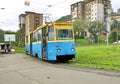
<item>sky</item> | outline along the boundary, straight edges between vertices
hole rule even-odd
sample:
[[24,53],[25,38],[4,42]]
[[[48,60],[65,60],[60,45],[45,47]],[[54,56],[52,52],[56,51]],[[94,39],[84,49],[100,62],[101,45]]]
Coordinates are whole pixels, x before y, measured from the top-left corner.
[[[28,0],[26,1],[30,1],[30,6],[25,6],[24,3],[26,0],[0,0],[0,29],[5,30],[15,31],[19,30],[19,16],[20,14],[24,14],[26,10],[27,11],[30,11],[38,13],[43,13],[45,17],[46,16],[50,15],[49,16],[52,21],[53,21],[63,16],[71,14],[70,13],[70,5],[79,1],[83,1],[81,0]],[[118,8],[119,10],[120,6],[119,4],[120,2],[119,0],[111,0],[113,10],[116,12]],[[52,6],[47,6],[50,5]],[[3,8],[5,9],[2,9]]]

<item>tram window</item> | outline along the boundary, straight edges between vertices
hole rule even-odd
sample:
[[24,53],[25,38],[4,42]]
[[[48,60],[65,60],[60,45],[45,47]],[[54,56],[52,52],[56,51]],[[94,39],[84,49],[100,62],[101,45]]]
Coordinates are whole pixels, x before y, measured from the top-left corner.
[[34,32],[33,37],[33,41],[36,42],[38,41],[37,32]]
[[54,40],[54,27],[53,26],[49,26],[48,29],[48,40],[50,41]]
[[58,29],[56,30],[57,34],[57,40],[68,40],[72,39],[73,35],[72,37],[72,30],[70,29]]
[[42,39],[42,31],[40,30],[38,30],[38,41],[41,41]]
[[28,43],[28,36],[26,36],[26,43]]

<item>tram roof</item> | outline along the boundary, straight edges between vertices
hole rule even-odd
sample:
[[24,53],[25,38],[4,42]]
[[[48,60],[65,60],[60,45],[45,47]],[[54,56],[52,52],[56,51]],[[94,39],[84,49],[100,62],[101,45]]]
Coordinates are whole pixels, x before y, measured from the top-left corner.
[[37,29],[33,31],[35,31],[39,29],[46,27],[44,26],[56,25],[70,25],[71,27],[72,23],[73,22],[51,22],[40,26],[36,28]]
[[51,22],[43,25],[41,25],[36,28],[37,29],[32,31],[28,34],[30,34],[38,30],[39,29],[41,29],[45,27],[46,26],[56,25],[54,26],[59,25],[57,26],[62,25],[67,25],[72,26],[72,22]]

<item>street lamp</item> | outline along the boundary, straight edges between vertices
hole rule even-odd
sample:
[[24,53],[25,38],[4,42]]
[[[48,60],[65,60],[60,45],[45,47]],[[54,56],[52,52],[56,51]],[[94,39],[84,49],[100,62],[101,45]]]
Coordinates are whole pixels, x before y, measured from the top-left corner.
[[118,42],[119,40],[118,36],[119,38],[119,33],[120,23],[118,22],[116,31],[117,33],[117,38],[116,36],[117,44],[120,43]]
[[111,19],[110,14],[111,16],[111,10],[109,9],[106,10],[108,17],[107,15],[106,22],[106,33],[107,33],[106,37],[107,41],[107,46],[109,43],[109,39],[110,29]]

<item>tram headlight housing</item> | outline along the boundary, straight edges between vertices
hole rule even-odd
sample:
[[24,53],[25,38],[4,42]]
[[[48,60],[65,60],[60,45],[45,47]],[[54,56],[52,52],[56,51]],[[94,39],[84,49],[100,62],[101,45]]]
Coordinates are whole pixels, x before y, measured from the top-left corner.
[[71,51],[75,51],[74,47],[73,49],[72,47]]
[[75,44],[72,44],[72,46],[75,46]]
[[59,47],[59,44],[57,42],[56,47]]
[[61,49],[57,49],[57,52],[60,53],[61,51]]

